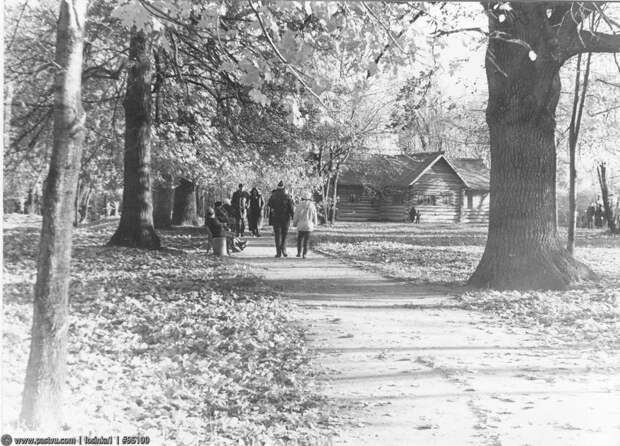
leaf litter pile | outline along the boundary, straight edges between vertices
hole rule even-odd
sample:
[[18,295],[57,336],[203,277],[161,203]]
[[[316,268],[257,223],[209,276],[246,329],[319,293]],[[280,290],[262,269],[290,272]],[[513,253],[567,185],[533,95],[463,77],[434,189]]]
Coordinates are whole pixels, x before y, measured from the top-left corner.
[[594,269],[601,279],[598,283],[584,283],[566,291],[527,292],[467,290],[463,287],[477,265],[483,252],[486,236],[485,229],[458,226],[438,227],[393,223],[367,224],[343,223],[331,229],[324,229],[317,233],[315,249],[329,255],[348,260],[362,267],[386,276],[419,284],[440,284],[455,287],[463,308],[487,313],[510,327],[519,326],[538,331],[550,343],[583,344],[618,348],[620,344],[620,239],[599,230],[578,230],[576,257]]
[[[317,394],[303,330],[290,319],[291,308],[273,296],[247,268],[206,255],[204,249],[206,240],[200,230],[163,232],[166,252],[104,247],[115,226],[109,223],[77,230],[75,234],[70,299],[70,321],[68,351],[68,373],[67,428],[82,435],[130,435],[138,433],[151,435],[152,443],[167,442],[180,445],[208,444],[316,444],[323,441],[329,430],[325,402]],[[5,217],[4,246],[4,309],[2,334],[3,364],[2,402],[6,427],[15,422],[18,413],[28,352],[32,313],[32,293],[40,221],[16,215]]]

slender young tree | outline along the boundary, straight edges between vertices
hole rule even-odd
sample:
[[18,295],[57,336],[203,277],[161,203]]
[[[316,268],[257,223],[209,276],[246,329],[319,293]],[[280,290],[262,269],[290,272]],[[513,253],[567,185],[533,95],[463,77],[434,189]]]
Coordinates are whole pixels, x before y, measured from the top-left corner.
[[486,6],[489,22],[489,40],[485,62],[489,93],[486,116],[490,134],[491,164],[489,228],[487,243],[481,261],[469,281],[471,286],[501,289],[563,289],[575,281],[595,277],[591,270],[573,258],[559,238],[556,220],[556,178],[555,115],[560,92],[559,70],[568,59],[580,53],[620,51],[620,36],[582,29],[583,22],[592,14],[600,14],[600,6],[590,3],[508,3],[488,2]]
[[602,197],[604,209],[605,220],[610,230],[613,234],[617,234],[619,230],[616,226],[611,202],[610,201],[610,197],[609,190],[607,182],[606,167],[606,162],[600,162],[597,166],[597,175],[599,180],[599,184],[601,188]]
[[124,183],[121,216],[118,228],[109,243],[110,245],[154,249],[161,248],[161,242],[153,227],[153,211],[151,187],[151,155],[152,97],[151,93],[152,71],[150,58],[151,50],[150,40],[144,30],[138,30],[134,27],[131,32],[127,84],[124,106],[126,127],[125,132]]
[[577,62],[573,103],[572,108],[571,119],[569,127],[569,213],[567,249],[571,255],[574,253],[576,225],[576,180],[577,176],[576,161],[576,149],[581,125],[582,117],[588,86],[591,62],[591,53],[588,53],[583,80],[581,78],[581,72],[582,54],[577,55]]
[[22,404],[21,421],[32,428],[58,428],[62,422],[62,404],[65,379],[68,320],[68,298],[75,194],[83,143],[85,117],[81,100],[81,87],[83,52],[83,39],[87,0],[61,0],[57,31],[55,64],[57,69],[55,76],[54,103],[53,150],[43,196],[43,219],[37,267],[30,352],[26,373]]

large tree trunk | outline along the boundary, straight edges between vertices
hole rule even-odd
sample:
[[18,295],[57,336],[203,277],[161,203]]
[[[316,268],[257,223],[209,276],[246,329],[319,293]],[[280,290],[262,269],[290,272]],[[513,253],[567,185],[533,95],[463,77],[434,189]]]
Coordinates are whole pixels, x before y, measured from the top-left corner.
[[161,184],[153,189],[153,198],[154,208],[153,213],[154,227],[157,229],[170,229],[172,222],[172,217],[173,189],[167,185]]
[[86,0],[61,0],[58,24],[55,61],[58,69],[55,78],[53,149],[48,176],[45,182],[43,205],[43,219],[37,267],[30,352],[26,373],[20,419],[25,424],[34,428],[58,429],[62,422],[62,400],[65,381],[67,331],[68,327],[68,294],[70,271],[74,202],[84,136],[84,113],[81,101],[81,85],[83,42],[83,29],[86,13]]
[[174,202],[172,220],[172,225],[199,225],[197,214],[196,205],[196,188],[194,183],[184,179],[180,179],[180,185],[174,189]]
[[151,78],[152,72],[150,59],[151,45],[144,31],[137,31],[133,29],[131,35],[129,54],[130,60],[124,104],[126,127],[125,133],[124,182],[121,217],[118,228],[108,244],[112,245],[152,249],[160,249],[161,242],[153,227],[153,216],[150,169],[151,157]]
[[491,164],[489,228],[487,244],[482,259],[469,281],[469,285],[502,289],[562,289],[577,280],[595,277],[589,269],[575,260],[563,246],[558,236],[556,220],[556,182],[555,113],[560,91],[559,70],[561,66],[547,21],[545,7],[540,5],[514,4],[511,18],[502,24],[493,17],[489,19],[490,32],[497,32],[528,43],[536,52],[504,39],[490,38],[486,61],[486,67],[489,90],[487,121],[490,130]]

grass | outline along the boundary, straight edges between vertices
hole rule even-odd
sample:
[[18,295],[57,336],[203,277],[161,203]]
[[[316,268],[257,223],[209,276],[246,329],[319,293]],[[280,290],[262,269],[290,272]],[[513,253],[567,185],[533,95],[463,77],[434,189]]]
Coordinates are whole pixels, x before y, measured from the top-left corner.
[[[322,444],[329,431],[325,401],[317,396],[304,330],[291,320],[291,307],[274,297],[270,290],[247,268],[205,254],[206,238],[200,229],[165,231],[162,235],[168,251],[144,251],[104,246],[115,227],[109,223],[76,230],[71,283],[66,415],[67,429],[81,434],[114,435],[149,434],[152,444],[196,445],[201,444]],[[2,431],[15,431],[27,359],[32,313],[32,289],[35,278],[35,260],[41,220],[18,215],[5,216],[2,345],[2,403],[4,416]]]
[[484,312],[511,326],[519,326],[538,330],[550,342],[580,342],[620,347],[620,237],[611,235],[599,230],[577,230],[576,258],[589,265],[601,278],[600,282],[584,283],[566,291],[530,292],[479,290],[468,290],[464,285],[481,258],[486,240],[486,228],[457,225],[417,225],[398,223],[341,223],[332,228],[321,228],[315,235],[315,250],[347,260],[361,267],[388,277],[407,280],[416,285],[437,284],[449,286],[459,293],[463,308]]

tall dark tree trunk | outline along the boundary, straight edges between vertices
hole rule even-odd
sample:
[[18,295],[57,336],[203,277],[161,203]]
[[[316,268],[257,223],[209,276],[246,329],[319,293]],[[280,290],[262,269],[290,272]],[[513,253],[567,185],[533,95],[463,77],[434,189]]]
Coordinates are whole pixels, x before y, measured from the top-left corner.
[[57,32],[55,63],[58,68],[55,77],[53,147],[48,176],[44,186],[43,219],[37,267],[30,351],[26,373],[20,418],[24,424],[34,428],[45,428],[58,429],[63,421],[62,412],[63,393],[66,375],[66,348],[68,324],[68,294],[70,271],[74,202],[84,136],[84,113],[81,101],[81,84],[84,22],[86,15],[86,0],[61,0]]
[[196,209],[196,188],[194,183],[181,178],[180,185],[175,188],[174,193],[174,202],[172,218],[172,225],[199,225]]
[[[558,236],[556,220],[556,180],[555,113],[560,91],[559,71],[561,62],[544,4],[522,4],[510,4],[514,8],[504,21],[500,22],[492,11],[489,20],[489,30],[511,38],[493,38],[489,40],[486,62],[489,96],[487,119],[490,133],[491,163],[489,227],[487,243],[481,261],[469,281],[469,285],[502,289],[562,289],[577,280],[594,277],[593,273],[584,265],[576,261],[563,246]],[[515,38],[526,43],[531,48],[509,41]]]
[[153,214],[150,171],[151,157],[151,102],[151,80],[152,76],[150,42],[144,31],[137,31],[133,29],[131,35],[129,54],[129,64],[126,93],[124,103],[126,127],[125,133],[124,182],[121,216],[118,228],[108,244],[112,245],[152,249],[160,249],[161,242],[153,227]]
[[164,184],[161,184],[153,189],[153,200],[154,208],[153,213],[154,227],[157,229],[167,229],[171,227],[172,221],[172,212],[173,194],[174,190],[170,187]]

